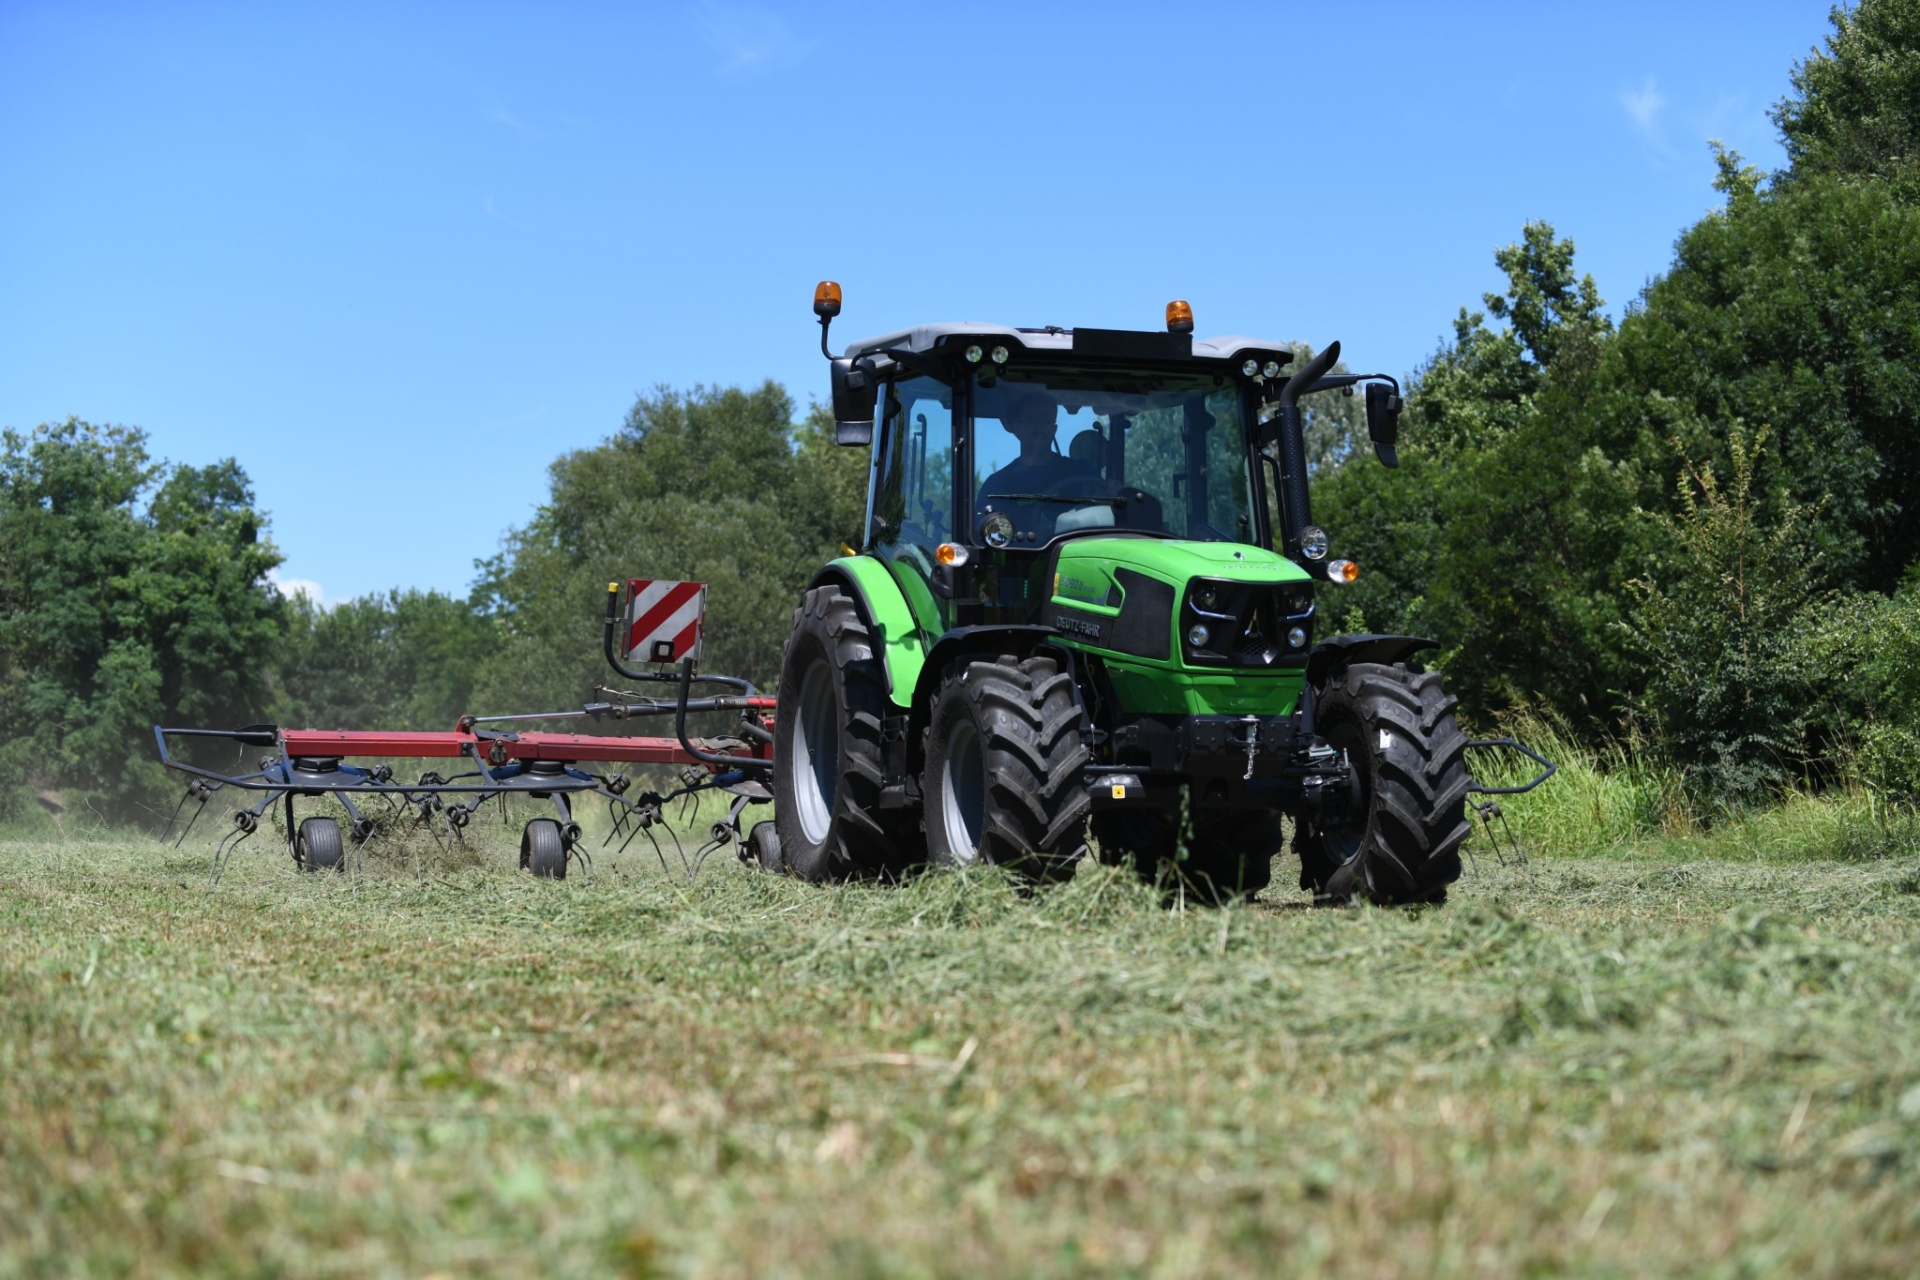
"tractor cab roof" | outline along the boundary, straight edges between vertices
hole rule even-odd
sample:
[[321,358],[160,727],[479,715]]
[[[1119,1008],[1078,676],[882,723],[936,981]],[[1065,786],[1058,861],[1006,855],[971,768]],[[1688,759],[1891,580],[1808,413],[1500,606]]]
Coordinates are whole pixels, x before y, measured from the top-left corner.
[[1288,343],[1236,335],[1199,340],[1186,333],[1079,328],[1018,328],[982,322],[946,322],[921,325],[851,342],[845,349],[845,356],[855,358],[897,351],[914,355],[955,354],[971,345],[1003,345],[1014,351],[1063,358],[1070,362],[1078,359],[1168,362],[1240,363],[1249,358],[1288,364],[1294,355]]

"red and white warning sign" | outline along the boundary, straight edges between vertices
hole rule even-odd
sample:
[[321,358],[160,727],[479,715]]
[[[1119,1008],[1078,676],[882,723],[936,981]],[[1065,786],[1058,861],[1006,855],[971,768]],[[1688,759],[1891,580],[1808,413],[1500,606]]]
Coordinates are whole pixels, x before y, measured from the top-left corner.
[[700,658],[707,583],[630,579],[628,589],[626,659],[661,663]]

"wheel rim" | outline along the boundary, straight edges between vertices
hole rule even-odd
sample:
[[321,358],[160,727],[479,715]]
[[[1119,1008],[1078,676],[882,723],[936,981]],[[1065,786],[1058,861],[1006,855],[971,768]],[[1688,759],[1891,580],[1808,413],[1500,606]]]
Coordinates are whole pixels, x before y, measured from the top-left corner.
[[803,834],[813,845],[824,841],[829,831],[835,795],[839,729],[832,673],[826,661],[816,661],[808,670],[803,680],[791,742],[794,758],[792,775],[796,816]]
[[978,862],[985,807],[985,780],[980,737],[971,720],[961,719],[948,732],[942,770],[941,802],[943,826],[948,851],[957,863]]

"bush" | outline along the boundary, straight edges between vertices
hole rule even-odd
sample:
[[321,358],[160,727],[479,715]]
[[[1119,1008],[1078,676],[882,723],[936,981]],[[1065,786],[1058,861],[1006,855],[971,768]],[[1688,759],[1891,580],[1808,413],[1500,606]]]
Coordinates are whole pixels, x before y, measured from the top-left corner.
[[1627,624],[1633,645],[1645,662],[1647,677],[1642,701],[1664,749],[1684,771],[1697,795],[1737,803],[1761,799],[1801,776],[1809,757],[1807,734],[1820,699],[1822,675],[1801,639],[1831,607],[1831,593],[1819,590],[1820,555],[1808,540],[1814,513],[1777,495],[1770,501],[1755,491],[1755,475],[1766,445],[1764,431],[1751,441],[1736,428],[1729,441],[1733,472],[1724,487],[1711,468],[1683,456],[1678,515],[1653,517],[1663,548],[1655,573],[1631,583],[1640,603]]

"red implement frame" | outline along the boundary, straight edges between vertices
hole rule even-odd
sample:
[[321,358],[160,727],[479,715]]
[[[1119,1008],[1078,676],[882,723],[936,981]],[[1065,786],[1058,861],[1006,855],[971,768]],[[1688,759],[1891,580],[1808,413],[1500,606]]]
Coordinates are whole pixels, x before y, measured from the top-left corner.
[[[322,758],[341,757],[374,758],[458,758],[477,753],[496,767],[511,761],[589,761],[663,765],[702,765],[719,768],[692,755],[675,739],[663,737],[615,737],[529,732],[507,735],[482,732],[359,731],[284,729],[280,734],[288,757]],[[744,759],[768,760],[772,753],[765,744],[753,743],[747,750],[732,752]]]

